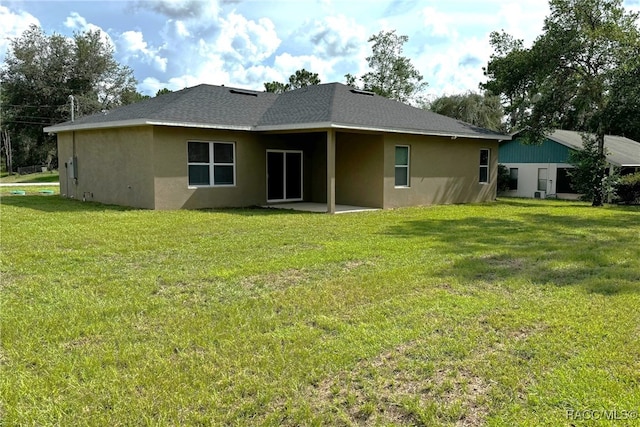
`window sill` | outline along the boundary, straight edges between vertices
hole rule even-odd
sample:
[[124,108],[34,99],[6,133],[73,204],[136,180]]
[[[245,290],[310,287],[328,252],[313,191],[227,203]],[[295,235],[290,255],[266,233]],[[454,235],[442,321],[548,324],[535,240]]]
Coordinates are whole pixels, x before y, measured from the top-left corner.
[[188,185],[187,189],[192,190],[207,188],[232,188],[237,186],[235,184],[231,184],[229,185]]

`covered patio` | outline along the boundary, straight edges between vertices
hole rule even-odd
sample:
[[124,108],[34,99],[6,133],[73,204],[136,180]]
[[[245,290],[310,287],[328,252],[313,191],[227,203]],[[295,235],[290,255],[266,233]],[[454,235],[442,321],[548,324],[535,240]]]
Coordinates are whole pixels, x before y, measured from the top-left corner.
[[334,213],[330,211],[326,203],[302,202],[292,202],[290,203],[284,203],[270,204],[262,206],[264,208],[290,210],[320,213],[327,213],[329,212],[337,214],[363,212],[380,210],[377,208],[364,207],[347,205],[335,205]]

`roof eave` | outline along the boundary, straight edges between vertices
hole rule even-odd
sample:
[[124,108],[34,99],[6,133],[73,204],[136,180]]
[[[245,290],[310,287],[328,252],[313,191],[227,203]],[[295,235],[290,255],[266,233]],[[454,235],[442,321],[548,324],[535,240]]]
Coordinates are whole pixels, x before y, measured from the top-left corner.
[[492,135],[472,134],[468,134],[448,132],[444,132],[425,130],[416,129],[396,128],[376,127],[362,126],[342,124],[333,124],[332,127],[338,129],[353,130],[396,133],[417,135],[434,136],[454,139],[461,138],[475,139],[492,140],[496,140],[500,141],[510,139],[510,136],[497,134]]
[[402,134],[423,135],[443,137],[454,139],[463,138],[490,140],[496,140],[500,141],[512,138],[508,135],[494,134],[496,135],[467,134],[443,132],[416,129],[394,128],[356,125],[327,122],[319,122],[317,123],[307,123],[274,125],[260,125],[255,127],[254,130],[267,132],[288,131],[304,130],[327,129],[335,129],[356,131],[401,133]]
[[402,134],[435,136],[454,139],[461,138],[484,140],[494,140],[501,141],[510,139],[509,135],[496,134],[492,135],[456,133],[415,129],[397,128],[356,125],[330,122],[305,123],[274,125],[231,125],[203,123],[141,119],[134,119],[109,122],[77,124],[70,123],[45,127],[43,132],[56,133],[76,131],[143,126],[160,126],[194,128],[222,130],[268,132],[306,131],[326,129],[334,129],[371,132],[386,132]]
[[65,123],[46,127],[42,130],[47,133],[57,133],[81,130],[103,129],[125,127],[142,126],[147,124],[145,119],[133,119],[127,120],[109,122],[99,123],[86,123],[82,124],[72,123]]
[[228,130],[251,131],[254,127],[247,125],[220,125],[204,123],[181,122],[175,121],[152,120],[144,119],[134,119],[132,120],[127,120],[99,123],[73,124],[65,124],[46,127],[42,130],[47,133],[57,133],[84,130],[94,130],[114,128],[132,127],[141,126],[157,126],[180,127],[207,129]]

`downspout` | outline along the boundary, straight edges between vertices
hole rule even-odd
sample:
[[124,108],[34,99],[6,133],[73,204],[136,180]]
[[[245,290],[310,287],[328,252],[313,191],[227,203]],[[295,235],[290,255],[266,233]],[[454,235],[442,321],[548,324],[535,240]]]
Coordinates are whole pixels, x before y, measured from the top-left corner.
[[[77,182],[76,171],[77,166],[76,161],[77,163],[76,156],[76,148],[75,131],[72,131],[72,149],[73,169],[71,172],[72,176],[73,190],[73,198],[76,198],[77,192]],[[71,122],[73,123],[75,120],[75,99],[73,95],[69,95],[69,99],[71,103]],[[69,183],[69,180],[67,176],[67,183]],[[71,189],[66,189],[70,192]],[[67,174],[70,172],[67,170]]]

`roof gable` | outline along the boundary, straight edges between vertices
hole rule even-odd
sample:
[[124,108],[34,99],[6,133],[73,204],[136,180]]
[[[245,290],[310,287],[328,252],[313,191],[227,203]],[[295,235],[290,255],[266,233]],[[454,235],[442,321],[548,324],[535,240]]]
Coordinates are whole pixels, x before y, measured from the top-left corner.
[[499,162],[504,163],[567,163],[571,148],[547,138],[540,145],[523,143],[521,139],[516,139],[509,141],[500,144],[499,151]]
[[[569,153],[573,150],[579,150],[583,149],[582,133],[574,131],[556,130],[539,145],[531,144],[524,144],[520,138],[500,144],[499,161],[506,163],[568,163]],[[625,137],[609,135],[605,137],[605,147],[607,154],[607,161],[617,166],[640,166],[640,143]]]

